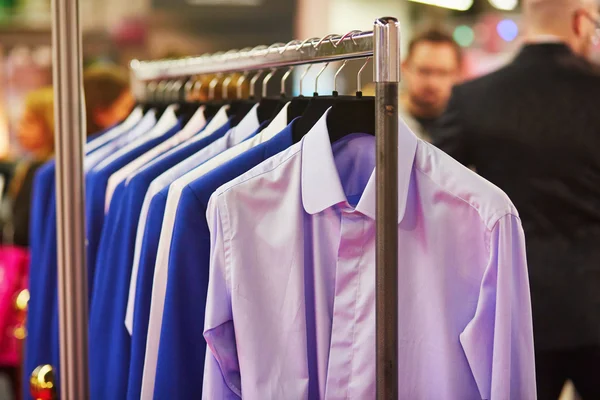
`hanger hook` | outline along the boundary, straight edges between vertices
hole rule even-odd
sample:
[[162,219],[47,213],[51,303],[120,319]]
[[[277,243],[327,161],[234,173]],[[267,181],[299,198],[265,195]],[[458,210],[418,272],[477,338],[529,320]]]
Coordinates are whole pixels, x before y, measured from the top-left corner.
[[157,86],[157,95],[161,97],[159,97],[160,102],[164,102],[166,99],[166,89],[168,84],[167,81],[163,80],[160,80]]
[[168,80],[165,86],[165,94],[163,98],[164,101],[170,103],[174,102],[173,95],[175,82],[174,80],[170,80],[169,82]]
[[198,80],[195,81],[193,85],[193,93],[199,102],[201,99],[201,91],[203,84],[201,77],[198,77]]
[[156,102],[156,98],[155,96],[157,85],[156,81],[151,81],[146,85],[147,97],[148,102]]
[[192,78],[188,79],[184,86],[184,100],[186,101],[190,101],[190,96],[192,92],[192,89],[194,85],[194,80],[195,79]]
[[228,89],[229,85],[233,78],[233,75],[228,75],[224,80],[222,84],[222,99],[226,100],[228,97]]
[[361,76],[364,69],[370,61],[371,57],[367,57],[365,62],[361,68],[359,70],[357,76],[357,94],[360,93],[362,93],[362,80]]
[[315,87],[314,94],[312,95],[317,96],[318,94],[318,81],[321,74],[323,73],[330,63],[328,61],[318,73],[315,78]]
[[304,79],[311,68],[312,68],[313,64],[309,64],[306,69],[301,76],[299,82],[299,87],[300,95],[302,95],[303,91],[303,83]]
[[[330,34],[323,37],[314,45],[313,46],[315,50],[319,50],[320,47],[323,42],[324,41],[330,39],[334,37],[338,37],[341,35],[337,34]],[[312,40],[311,43],[312,45]]]
[[180,91],[183,86],[183,80],[179,79],[172,81],[171,90],[171,101],[173,102],[177,102],[181,101],[180,92]]
[[285,44],[285,46],[281,49],[279,51],[280,56],[282,54],[288,49],[290,45],[294,44],[298,44],[303,42],[299,40],[292,40]]
[[319,37],[314,37],[312,38],[306,39],[297,45],[296,50],[296,51],[300,51],[301,53],[305,53],[304,52],[302,49],[306,43],[310,42],[312,46],[312,42],[319,39]]
[[281,82],[281,96],[285,96],[285,89],[286,81],[289,76],[292,72],[294,68],[294,66],[291,66],[285,73],[282,77]]
[[337,95],[337,80],[338,76],[342,70],[343,70],[346,65],[348,61],[349,60],[344,60],[343,64],[341,66],[336,72],[334,76],[333,86],[333,91],[334,95]]
[[263,80],[262,85],[262,97],[266,97],[267,95],[267,87],[268,83],[277,70],[276,68],[271,68],[269,73],[267,74]]
[[215,89],[219,81],[222,76],[223,75],[219,73],[213,78],[209,84],[209,100],[214,100],[215,94]]
[[339,38],[336,43],[331,42],[335,49],[336,48],[337,48],[339,44],[349,36],[351,36],[351,38],[354,44],[356,44],[356,42],[354,40],[354,35],[358,33],[362,33],[362,31],[360,30],[353,30],[348,32]]
[[288,46],[289,43],[287,44],[279,42],[278,42],[268,46],[267,51],[265,55],[266,58],[270,53],[272,48],[278,47],[277,51],[280,55],[281,54],[280,49],[283,47],[281,46],[285,46],[284,49]]
[[165,98],[164,96],[165,101],[171,102],[171,103],[175,101],[174,98],[174,94],[173,96],[174,91],[175,81],[171,80],[172,81],[168,81],[165,87]]
[[[250,57],[255,57],[259,51],[267,49],[269,49],[269,46],[263,45],[259,45],[254,47],[250,50]],[[268,50],[267,53],[268,55]]]
[[236,84],[236,93],[237,99],[241,99],[242,98],[243,84],[247,78],[250,72],[248,71],[244,71],[243,73],[237,81]]
[[250,98],[255,98],[255,87],[256,83],[264,71],[262,70],[258,70],[255,76],[253,76],[250,82]]

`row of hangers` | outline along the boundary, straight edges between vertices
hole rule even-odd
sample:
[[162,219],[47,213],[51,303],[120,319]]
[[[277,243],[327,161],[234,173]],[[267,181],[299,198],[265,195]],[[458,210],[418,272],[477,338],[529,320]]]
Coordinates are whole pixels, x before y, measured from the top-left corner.
[[[228,106],[227,114],[233,117],[231,126],[236,126],[253,107],[258,104],[257,113],[260,124],[274,118],[281,112],[287,112],[286,118],[288,123],[299,117],[292,130],[293,142],[298,142],[317,122],[330,107],[331,109],[327,117],[327,124],[331,143],[349,134],[358,132],[375,135],[375,102],[374,97],[362,95],[362,80],[360,76],[372,57],[367,57],[357,75],[357,91],[355,95],[340,95],[337,90],[337,78],[349,61],[345,59],[334,75],[333,82],[334,89],[331,95],[320,96],[318,92],[318,80],[330,63],[325,63],[315,77],[313,97],[297,96],[292,98],[285,93],[286,81],[294,70],[294,66],[271,68],[263,80],[260,99],[256,95],[256,85],[265,70],[257,70],[249,81],[249,98],[243,99],[244,86],[252,71],[239,71],[227,74],[216,73],[208,83],[208,98],[202,101],[201,96],[204,83],[202,77],[191,78],[184,82],[183,80],[151,82],[146,85],[146,100],[144,104],[145,109],[154,108],[160,112],[168,105],[174,104],[178,105],[176,113],[185,121],[201,106],[205,107],[205,115],[208,119],[214,116],[221,107]],[[280,43],[269,46],[258,46],[250,51],[269,50],[275,46],[282,47],[280,52],[287,50],[289,46],[296,44],[297,51],[308,42],[318,41],[314,46],[316,50],[326,40],[332,41],[333,36],[339,37],[337,44],[361,31],[352,31],[344,35],[328,35],[322,38],[313,38],[302,41],[291,41],[286,44]],[[280,80],[281,89],[279,97],[267,97],[268,84],[280,68],[288,68]],[[309,63],[299,80],[300,93],[302,94],[304,79],[314,64]],[[229,99],[229,88],[235,77],[236,95],[235,99]],[[221,98],[216,97],[216,87],[221,84]]]

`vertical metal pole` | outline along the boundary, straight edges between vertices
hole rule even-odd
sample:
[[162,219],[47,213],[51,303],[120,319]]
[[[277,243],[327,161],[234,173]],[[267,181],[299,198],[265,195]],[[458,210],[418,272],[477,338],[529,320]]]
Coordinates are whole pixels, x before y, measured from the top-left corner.
[[60,343],[60,384],[62,400],[84,400],[88,398],[88,286],[87,271],[85,261],[85,227],[83,166],[85,127],[83,100],[82,53],[79,0],[53,0],[53,73],[55,93],[56,192],[57,202],[58,288]]
[[400,74],[399,25],[396,18],[386,17],[374,21],[374,75],[376,86],[376,192],[376,330],[376,387],[378,400],[398,399],[398,295],[397,291],[398,273],[398,184],[397,179],[398,167],[398,89]]

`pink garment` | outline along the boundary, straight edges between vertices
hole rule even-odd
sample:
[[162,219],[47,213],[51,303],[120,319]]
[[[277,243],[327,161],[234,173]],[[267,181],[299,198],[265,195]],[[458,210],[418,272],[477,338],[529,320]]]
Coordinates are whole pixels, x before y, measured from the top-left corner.
[[21,360],[20,343],[21,339],[17,338],[14,331],[19,328],[24,329],[25,321],[25,313],[16,307],[16,301],[17,297],[21,291],[27,288],[29,265],[29,254],[27,249],[18,247],[6,246],[0,248],[0,366],[18,366]]

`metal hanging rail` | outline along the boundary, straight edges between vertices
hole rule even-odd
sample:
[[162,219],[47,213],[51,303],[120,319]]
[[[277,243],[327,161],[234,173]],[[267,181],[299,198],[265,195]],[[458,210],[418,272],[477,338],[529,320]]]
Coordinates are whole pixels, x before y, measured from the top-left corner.
[[[399,39],[399,26],[396,18],[386,17],[375,20],[373,32],[350,32],[343,36],[334,35],[250,49],[184,59],[146,62],[135,60],[131,62],[132,86],[137,98],[143,97],[145,85],[149,81],[188,77],[195,75],[229,73],[369,57],[374,56],[374,74],[376,86],[376,166],[377,228],[376,247],[376,350],[377,400],[397,399],[398,388],[397,331],[398,316],[397,305],[397,205],[398,87],[400,76]],[[87,330],[87,284],[85,262],[84,230],[83,145],[84,129],[81,91],[81,32],[79,28],[78,0],[55,0],[54,5],[54,41],[56,100],[57,186],[57,218],[59,265],[59,302],[61,361],[61,399],[88,399]]]
[[136,80],[143,81],[165,79],[186,76],[276,68],[304,64],[328,62],[356,58],[363,58],[373,55],[373,32],[361,32],[353,31],[343,36],[335,35],[329,35],[323,38],[314,38],[303,41],[293,41],[286,44],[268,46],[259,46],[238,51],[234,50],[224,53],[172,60],[146,61],[133,60],[130,66]]

